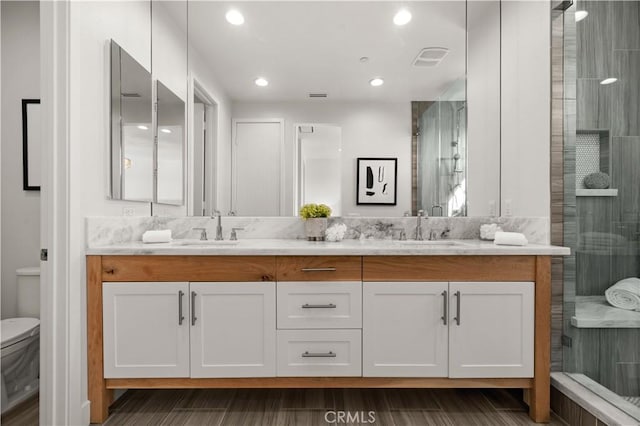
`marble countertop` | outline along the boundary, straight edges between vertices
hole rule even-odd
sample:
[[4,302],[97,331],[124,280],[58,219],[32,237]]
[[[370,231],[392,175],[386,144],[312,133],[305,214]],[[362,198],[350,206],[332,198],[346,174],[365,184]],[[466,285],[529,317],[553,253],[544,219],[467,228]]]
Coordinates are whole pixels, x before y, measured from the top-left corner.
[[226,256],[239,255],[350,255],[358,256],[379,255],[544,255],[563,256],[571,254],[569,248],[548,245],[532,244],[525,246],[499,246],[487,241],[471,240],[408,241],[376,240],[344,240],[340,242],[311,242],[304,240],[266,239],[247,239],[236,241],[221,241],[177,240],[167,243],[144,244],[140,241],[136,242],[88,247],[86,255],[222,255]]
[[571,319],[571,324],[577,328],[640,328],[640,312],[625,310],[611,306],[606,300],[605,296],[577,296],[575,303],[575,314]]

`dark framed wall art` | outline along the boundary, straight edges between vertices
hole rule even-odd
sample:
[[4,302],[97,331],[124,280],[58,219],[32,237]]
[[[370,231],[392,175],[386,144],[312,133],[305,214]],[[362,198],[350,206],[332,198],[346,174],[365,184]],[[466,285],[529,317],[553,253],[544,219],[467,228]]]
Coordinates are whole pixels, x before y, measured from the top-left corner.
[[29,191],[39,191],[41,183],[41,153],[42,149],[41,138],[41,120],[40,99],[22,99],[22,123],[23,145],[23,189]]
[[397,201],[397,158],[357,158],[357,205],[396,205]]

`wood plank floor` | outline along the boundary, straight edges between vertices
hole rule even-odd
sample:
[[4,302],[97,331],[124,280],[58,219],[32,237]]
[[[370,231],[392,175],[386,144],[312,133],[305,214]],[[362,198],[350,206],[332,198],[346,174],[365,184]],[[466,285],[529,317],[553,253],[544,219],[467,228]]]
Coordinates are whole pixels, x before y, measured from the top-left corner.
[[[504,390],[420,389],[310,389],[290,390],[286,389],[224,390],[133,390],[128,392],[112,406],[110,416],[104,426],[152,425],[229,426],[324,426],[331,424],[398,426],[515,426],[536,424],[529,420],[526,406],[522,401],[519,391]],[[329,411],[364,412],[363,422],[333,423],[325,421],[325,414]],[[33,410],[26,409],[24,418],[12,413],[2,419],[2,426],[24,426],[37,425],[37,416],[33,418]],[[369,411],[375,411],[375,423],[365,422]],[[566,425],[560,419],[553,417],[551,425]],[[334,420],[334,414],[328,414],[329,420]]]

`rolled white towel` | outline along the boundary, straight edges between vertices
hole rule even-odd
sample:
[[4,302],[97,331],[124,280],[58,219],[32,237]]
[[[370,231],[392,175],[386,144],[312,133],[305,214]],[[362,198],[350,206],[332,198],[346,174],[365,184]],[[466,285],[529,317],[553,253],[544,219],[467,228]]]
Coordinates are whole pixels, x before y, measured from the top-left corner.
[[168,229],[166,230],[159,230],[147,231],[143,234],[142,239],[143,243],[163,243],[172,241],[172,231]]
[[640,311],[640,279],[633,277],[631,278],[627,278],[619,281],[605,291],[606,300],[613,306],[622,309]]
[[527,238],[522,233],[510,232],[496,232],[495,237],[494,244],[497,245],[526,246],[528,242]]

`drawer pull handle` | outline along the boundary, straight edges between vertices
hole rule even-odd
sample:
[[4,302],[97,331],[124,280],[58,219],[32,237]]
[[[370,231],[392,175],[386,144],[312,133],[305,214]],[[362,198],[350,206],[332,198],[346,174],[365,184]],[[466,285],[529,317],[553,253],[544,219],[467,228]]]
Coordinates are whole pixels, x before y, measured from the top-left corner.
[[197,293],[193,290],[191,293],[191,326],[195,326],[197,320],[195,306],[196,308],[196,299]]
[[321,268],[301,268],[302,272],[335,272],[337,268],[333,267],[323,267]]
[[183,325],[182,324],[184,320],[183,309],[183,301],[184,293],[183,291],[179,291],[178,298],[178,313],[179,325]]
[[459,326],[461,322],[461,295],[460,291],[457,291],[453,294],[456,298],[456,317],[454,317],[454,321],[455,320],[457,325]]
[[330,304],[322,305],[318,305],[306,304],[302,305],[302,308],[306,309],[325,308],[335,308],[338,306],[332,303],[328,303]]
[[336,354],[330,351],[327,353],[311,353],[307,351],[305,351],[302,355],[303,358],[313,358],[311,357],[320,358],[335,358]]
[[444,325],[447,325],[448,309],[448,293],[445,289],[442,294],[443,298],[443,315],[441,318],[443,322]]

